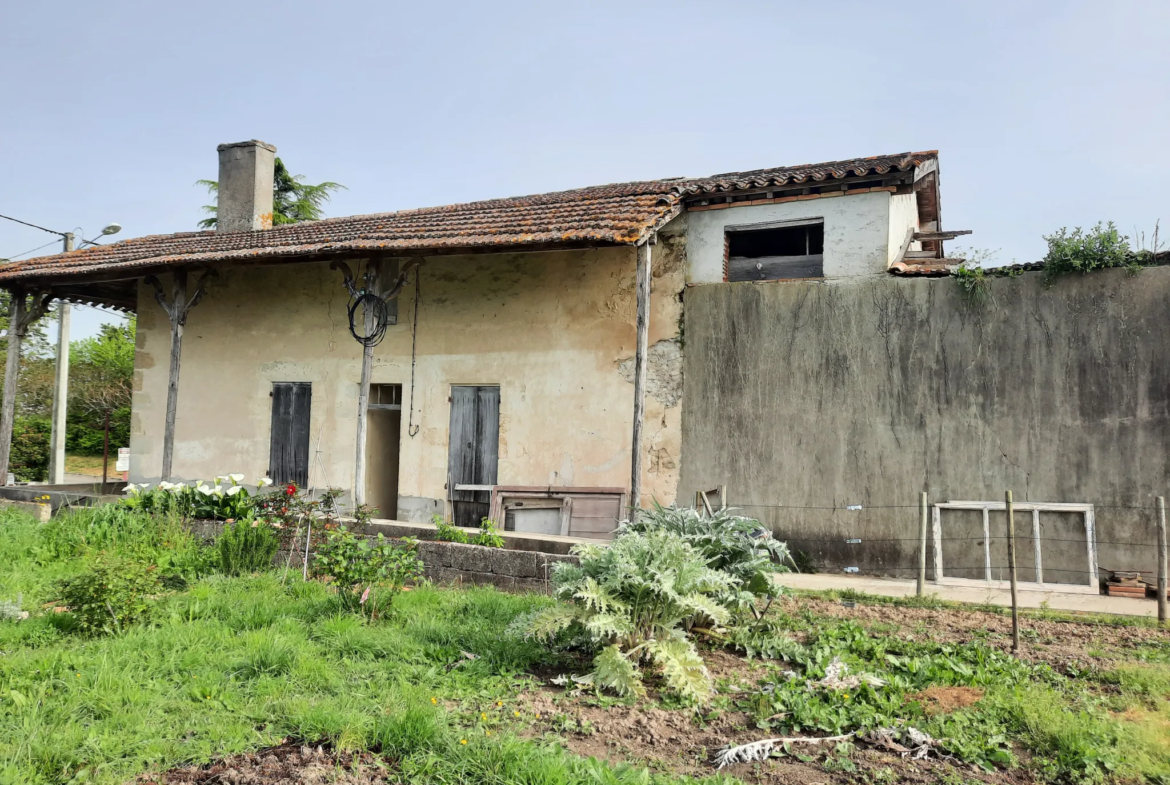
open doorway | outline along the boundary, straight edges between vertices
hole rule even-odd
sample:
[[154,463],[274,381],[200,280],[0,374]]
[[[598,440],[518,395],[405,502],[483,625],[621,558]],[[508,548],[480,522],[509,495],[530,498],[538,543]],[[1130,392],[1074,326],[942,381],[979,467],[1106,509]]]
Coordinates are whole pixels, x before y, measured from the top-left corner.
[[379,510],[376,517],[397,519],[402,386],[397,384],[371,384],[367,415],[366,466],[366,502]]

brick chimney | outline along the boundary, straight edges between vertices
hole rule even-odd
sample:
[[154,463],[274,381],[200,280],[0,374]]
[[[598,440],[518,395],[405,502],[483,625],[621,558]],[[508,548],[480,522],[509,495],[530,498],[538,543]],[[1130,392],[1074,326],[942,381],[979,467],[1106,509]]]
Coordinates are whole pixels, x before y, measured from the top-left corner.
[[270,229],[273,224],[273,197],[275,146],[256,140],[218,145],[219,165],[216,232],[229,233]]

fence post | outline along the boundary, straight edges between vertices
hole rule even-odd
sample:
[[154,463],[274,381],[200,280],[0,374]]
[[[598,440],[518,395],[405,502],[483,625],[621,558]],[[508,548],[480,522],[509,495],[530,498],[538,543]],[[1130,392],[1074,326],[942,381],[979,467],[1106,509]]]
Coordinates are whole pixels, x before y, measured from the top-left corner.
[[917,582],[917,596],[925,596],[925,591],[926,563],[927,563],[926,554],[928,531],[928,511],[927,494],[924,490],[920,496],[919,560]]
[[1158,567],[1157,578],[1158,606],[1158,617],[1160,626],[1165,626],[1167,621],[1167,536],[1165,502],[1164,497],[1160,496],[1156,498],[1158,515],[1157,525],[1158,533],[1158,546],[1157,563]]
[[1012,651],[1019,652],[1019,628],[1016,562],[1016,548],[1014,518],[1013,494],[1011,490],[1007,490],[1005,494],[1005,501],[1008,529],[1008,548],[1012,613],[1012,634],[1013,638]]

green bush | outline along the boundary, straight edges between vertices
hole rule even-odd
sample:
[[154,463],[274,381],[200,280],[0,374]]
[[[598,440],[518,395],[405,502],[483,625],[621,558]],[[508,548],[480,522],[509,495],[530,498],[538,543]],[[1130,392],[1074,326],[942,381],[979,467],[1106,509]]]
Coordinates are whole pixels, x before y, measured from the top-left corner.
[[712,692],[706,667],[684,631],[684,625],[703,618],[722,624],[729,618],[729,611],[715,599],[738,586],[738,578],[706,566],[704,556],[676,533],[657,529],[646,533],[626,532],[608,546],[577,545],[572,552],[580,558],[580,565],[557,563],[553,571],[554,595],[570,604],[550,607],[521,622],[522,629],[528,636],[549,641],[567,629],[602,649],[594,660],[593,683],[624,695],[644,693],[638,664],[647,660],[661,667],[667,685],[685,698],[702,703]]
[[264,571],[272,567],[273,559],[279,548],[280,541],[276,530],[266,523],[245,518],[226,525],[216,541],[220,569],[224,574],[235,576]]
[[9,467],[9,471],[13,473],[18,481],[39,482],[47,480],[50,451],[51,420],[45,417],[17,417],[14,422]]
[[[103,424],[93,416],[87,418],[82,413],[70,411],[66,432],[66,449],[68,453],[77,455],[98,456],[103,454],[105,437]],[[130,421],[131,411],[130,407],[122,407],[111,412],[110,422],[109,449],[111,454],[116,454],[117,448],[129,446],[130,437]]]
[[1148,254],[1135,254],[1131,249],[1128,236],[1120,234],[1112,221],[1105,224],[1099,223],[1087,232],[1078,226],[1070,232],[1066,227],[1044,237],[1048,245],[1048,250],[1044,258],[1044,278],[1049,281],[1062,274],[1076,272],[1085,273],[1098,269],[1125,267],[1136,273]]
[[678,535],[706,558],[708,566],[726,573],[737,579],[739,586],[756,595],[766,595],[771,593],[773,586],[768,576],[772,573],[789,571],[785,563],[793,563],[787,544],[778,541],[755,519],[734,515],[731,510],[721,510],[710,516],[704,516],[695,510],[655,505],[653,509],[640,511],[634,520],[623,522],[619,528],[619,536],[626,532],[648,533],[654,531],[667,531]]
[[324,543],[317,549],[313,564],[314,574],[330,577],[337,588],[339,599],[343,607],[350,611],[360,610],[372,617],[384,614],[406,582],[421,577],[423,565],[417,557],[417,541],[406,537],[396,543],[388,542],[380,532],[375,541],[342,528],[326,530]]
[[477,545],[487,547],[500,548],[504,547],[505,541],[498,528],[490,519],[485,517],[481,521],[479,533],[475,537],[471,539],[471,543]]
[[451,542],[465,544],[469,544],[470,538],[462,529],[451,524],[437,514],[432,516],[432,523],[436,528],[435,539],[439,541]]
[[146,617],[150,608],[151,596],[158,593],[161,588],[156,566],[139,560],[123,558],[104,558],[94,562],[81,574],[58,583],[58,599],[70,610],[81,632],[91,635],[120,632]]

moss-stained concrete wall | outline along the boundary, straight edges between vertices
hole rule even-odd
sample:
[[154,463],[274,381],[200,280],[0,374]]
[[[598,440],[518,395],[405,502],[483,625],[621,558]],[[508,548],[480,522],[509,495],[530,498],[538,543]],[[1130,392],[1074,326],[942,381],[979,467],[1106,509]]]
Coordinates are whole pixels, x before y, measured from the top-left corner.
[[[926,489],[931,500],[999,500],[1011,488],[1018,500],[1095,503],[1101,566],[1114,569],[1154,569],[1152,510],[1153,496],[1170,494],[1170,268],[1154,268],[1132,277],[1119,270],[1061,279],[1046,289],[1038,273],[992,281],[993,302],[970,306],[955,281],[887,278],[853,284],[720,284],[686,290],[681,498],[726,483],[731,501],[772,524],[776,532],[829,567],[847,566],[908,576],[917,561],[917,496]],[[1072,581],[1085,562],[1078,521],[1044,520],[1046,581]],[[944,518],[944,532],[974,538],[944,548],[944,563],[972,568],[964,577],[982,578],[982,525],[957,514]],[[1023,542],[1020,563],[1031,565],[1031,541]],[[1003,534],[1003,513],[992,516],[993,535]],[[1002,541],[994,541],[997,564],[1002,564]],[[1030,516],[1021,516],[1020,531],[1030,530]]]
[[[444,510],[451,384],[499,384],[501,388],[499,483],[513,485],[628,486],[633,388],[621,373],[621,364],[634,353],[634,250],[623,248],[585,251],[430,258],[422,268],[414,402],[410,394],[413,286],[408,286],[400,301],[398,321],[376,349],[372,382],[403,385],[403,401],[398,510],[381,514],[418,520]],[[174,466],[176,476],[191,479],[238,471],[257,478],[268,469],[272,382],[305,381],[313,383],[311,428],[312,484],[352,487],[361,347],[349,335],[341,276],[323,263],[228,269],[212,283],[205,299],[190,313],[184,338]],[[131,479],[156,480],[160,470],[170,337],[168,322],[147,288],[139,292],[138,342],[132,424]],[[669,406],[652,397],[647,403],[646,493],[668,502],[674,499],[680,441],[680,406],[677,396],[666,396]],[[650,342],[678,339],[685,270],[681,239],[660,241],[655,255]],[[408,411],[413,403],[416,437],[407,436]]]

